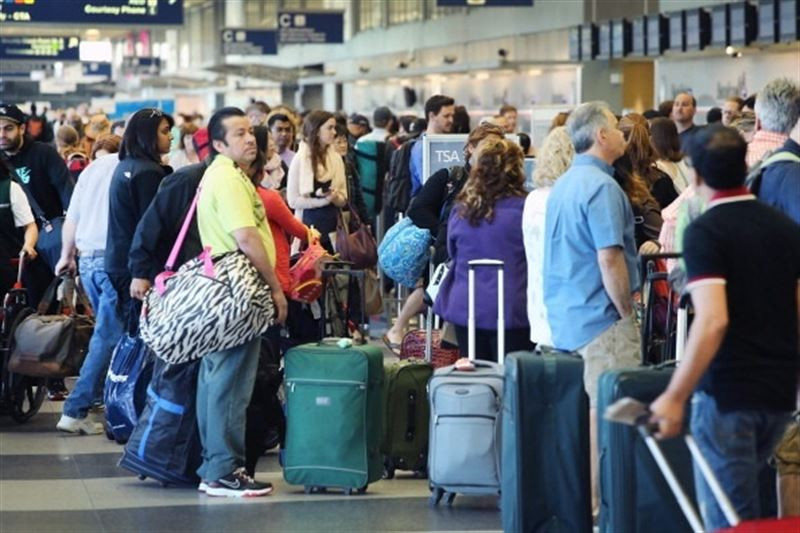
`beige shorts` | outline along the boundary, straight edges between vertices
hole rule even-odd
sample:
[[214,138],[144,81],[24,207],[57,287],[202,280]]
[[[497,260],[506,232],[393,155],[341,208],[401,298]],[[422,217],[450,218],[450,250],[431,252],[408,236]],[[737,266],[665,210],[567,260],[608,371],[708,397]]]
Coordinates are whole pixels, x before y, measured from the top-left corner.
[[597,407],[597,392],[599,376],[605,371],[619,369],[634,368],[640,365],[641,359],[640,332],[632,314],[627,317],[622,318],[584,347],[577,350],[584,360],[584,385],[590,400],[591,409]]
[[800,474],[800,423],[796,420],[788,425],[786,431],[778,445],[774,455],[775,460],[779,475],[796,475]]

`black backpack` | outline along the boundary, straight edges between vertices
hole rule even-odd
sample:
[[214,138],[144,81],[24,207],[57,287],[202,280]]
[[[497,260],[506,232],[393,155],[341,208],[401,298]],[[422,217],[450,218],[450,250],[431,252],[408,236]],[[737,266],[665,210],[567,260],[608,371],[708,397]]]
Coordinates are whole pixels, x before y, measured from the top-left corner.
[[416,141],[416,139],[408,141],[392,154],[389,170],[388,180],[386,184],[386,205],[398,212],[404,213],[408,208],[411,199],[412,181],[410,169],[410,161],[412,148]]

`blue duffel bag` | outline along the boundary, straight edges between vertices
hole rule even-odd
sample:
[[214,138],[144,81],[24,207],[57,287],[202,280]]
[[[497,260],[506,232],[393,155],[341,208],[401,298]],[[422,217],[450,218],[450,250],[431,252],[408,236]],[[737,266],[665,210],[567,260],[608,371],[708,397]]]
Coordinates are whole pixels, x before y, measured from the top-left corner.
[[114,350],[104,386],[104,398],[106,422],[106,436],[122,445],[127,442],[144,407],[146,396],[146,390],[151,378],[154,358],[152,352],[136,334],[129,330],[120,340]]
[[385,235],[378,249],[379,263],[381,270],[390,278],[399,284],[411,288],[415,288],[429,262],[430,254],[430,247],[432,239],[430,230],[417,227],[413,223],[410,218],[406,217],[390,228]]

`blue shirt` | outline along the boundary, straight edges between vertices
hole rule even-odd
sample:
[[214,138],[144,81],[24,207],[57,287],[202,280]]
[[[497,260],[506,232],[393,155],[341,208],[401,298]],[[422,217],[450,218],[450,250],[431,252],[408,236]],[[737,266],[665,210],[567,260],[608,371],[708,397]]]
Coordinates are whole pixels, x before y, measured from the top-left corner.
[[426,135],[423,132],[423,137],[419,137],[412,147],[411,152],[409,166],[412,184],[411,195],[412,199],[414,197],[422,186],[423,158],[422,150],[423,146],[422,138]]
[[564,350],[575,350],[583,347],[610,327],[621,318],[604,287],[597,259],[597,250],[616,246],[623,247],[631,291],[638,290],[639,282],[634,235],[634,219],[631,205],[623,191],[613,178],[613,167],[588,154],[581,154],[576,156],[570,169],[556,182],[548,199],[545,219],[544,298],[555,347]]
[[[763,170],[761,185],[758,194],[759,199],[779,210],[800,224],[800,164],[792,161],[783,161],[771,164]],[[776,152],[788,152],[800,157],[800,146],[793,139],[788,139],[784,146]]]

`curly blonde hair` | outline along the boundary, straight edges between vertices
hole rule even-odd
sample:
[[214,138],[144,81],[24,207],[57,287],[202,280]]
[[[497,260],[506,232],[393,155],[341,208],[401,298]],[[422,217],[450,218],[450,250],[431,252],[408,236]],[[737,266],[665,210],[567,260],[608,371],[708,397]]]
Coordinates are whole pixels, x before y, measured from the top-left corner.
[[521,197],[527,194],[524,185],[525,178],[523,166],[524,157],[521,149],[516,143],[490,135],[480,143],[476,155],[476,161],[462,190],[457,197],[458,213],[475,227],[485,220],[490,222],[493,218],[495,206],[498,200],[508,197]]
[[575,152],[571,139],[564,126],[559,126],[552,130],[545,138],[536,158],[536,166],[533,175],[533,182],[536,188],[550,187],[571,165]]

